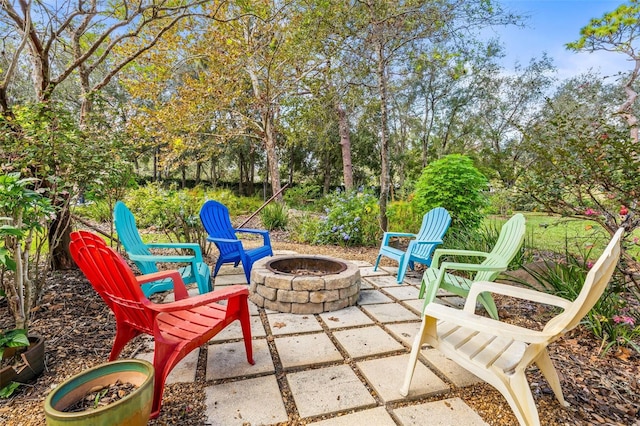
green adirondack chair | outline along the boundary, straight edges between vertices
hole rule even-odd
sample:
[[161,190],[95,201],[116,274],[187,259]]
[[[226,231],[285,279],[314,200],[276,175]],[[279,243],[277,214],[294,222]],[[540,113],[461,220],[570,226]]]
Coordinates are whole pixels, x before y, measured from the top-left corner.
[[[434,300],[439,288],[463,297],[467,296],[473,282],[482,281],[494,281],[500,273],[506,270],[511,260],[515,257],[523,242],[525,235],[525,217],[521,214],[516,214],[503,225],[496,243],[491,252],[448,249],[436,249],[430,268],[426,270],[423,276],[419,296],[425,298],[425,306]],[[480,264],[471,263],[459,263],[447,261],[440,264],[440,259],[443,255],[450,256],[463,256],[485,258]],[[484,293],[478,298],[492,318],[499,319],[495,303],[490,294]],[[469,279],[453,274],[446,271],[465,271],[476,272],[473,278]]]

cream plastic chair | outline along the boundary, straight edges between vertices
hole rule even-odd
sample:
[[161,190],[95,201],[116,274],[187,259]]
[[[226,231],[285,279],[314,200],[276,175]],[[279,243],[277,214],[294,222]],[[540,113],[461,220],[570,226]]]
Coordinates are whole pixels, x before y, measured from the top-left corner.
[[[539,425],[539,415],[525,373],[528,366],[534,362],[545,377],[559,402],[565,406],[569,406],[563,396],[558,375],[547,352],[547,346],[578,325],[601,296],[612,276],[620,256],[620,242],[624,231],[622,228],[617,231],[601,256],[588,273],[582,290],[574,301],[532,290],[493,282],[475,282],[471,288],[463,310],[457,309],[430,302],[425,308],[422,325],[413,345],[404,383],[400,391],[403,396],[407,396],[421,346],[426,343],[439,350],[446,356],[499,390],[506,399],[521,425]],[[542,331],[531,330],[474,314],[478,296],[483,292],[495,293],[563,308],[562,312],[547,322]]]

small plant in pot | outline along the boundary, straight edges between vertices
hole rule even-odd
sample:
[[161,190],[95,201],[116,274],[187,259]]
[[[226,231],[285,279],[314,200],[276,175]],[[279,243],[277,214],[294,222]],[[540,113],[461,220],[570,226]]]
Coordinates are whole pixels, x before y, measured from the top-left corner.
[[35,179],[21,179],[18,174],[0,175],[0,297],[4,297],[15,322],[15,328],[0,333],[0,395],[9,396],[17,387],[16,383],[23,383],[33,379],[44,370],[44,342],[41,337],[28,334],[29,313],[34,306],[43,287],[48,262],[40,262],[45,240],[45,225],[54,212],[49,200],[30,187]]

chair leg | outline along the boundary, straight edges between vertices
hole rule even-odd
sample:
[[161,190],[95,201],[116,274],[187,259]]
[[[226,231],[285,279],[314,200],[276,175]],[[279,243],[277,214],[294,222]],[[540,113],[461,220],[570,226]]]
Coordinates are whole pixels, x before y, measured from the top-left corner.
[[221,258],[218,258],[218,259],[214,268],[213,278],[214,277],[216,277],[223,263]]
[[564,398],[559,379],[557,372],[549,356],[548,352],[545,349],[536,360],[535,363],[543,374],[553,391],[557,399],[562,406],[567,407],[570,405]]
[[378,266],[381,259],[382,254],[378,254],[378,255],[375,262],[373,271],[377,271]]
[[400,394],[405,397],[408,395],[410,386],[416,365],[420,349],[425,340],[426,332],[425,321],[423,320],[419,331],[414,340],[406,372],[404,382],[400,390]]
[[212,291],[210,271],[209,266],[204,262],[197,262],[196,267],[195,274],[196,280],[200,294],[204,294]]
[[247,303],[247,298],[243,297],[240,304],[240,311],[239,318],[241,325],[247,360],[252,366],[256,363],[253,358],[252,347],[251,327],[249,309]]
[[110,361],[116,360],[123,349],[127,343],[135,337],[142,333],[138,330],[133,328],[128,325],[121,322],[117,322],[116,327],[116,334],[110,355],[109,360]]
[[408,266],[410,262],[409,260],[409,256],[405,254],[399,260],[398,272],[397,277],[397,283],[400,284],[403,282],[406,272]]
[[540,424],[537,408],[528,382],[524,370],[520,370],[514,374],[507,380],[505,392],[502,392],[517,418],[521,426],[536,425]]
[[154,356],[153,363],[155,371],[153,403],[151,414],[151,418],[157,418],[161,409],[163,393],[167,377],[173,368],[179,361],[182,358],[178,358],[179,352],[176,351],[176,346],[156,341],[154,348]]

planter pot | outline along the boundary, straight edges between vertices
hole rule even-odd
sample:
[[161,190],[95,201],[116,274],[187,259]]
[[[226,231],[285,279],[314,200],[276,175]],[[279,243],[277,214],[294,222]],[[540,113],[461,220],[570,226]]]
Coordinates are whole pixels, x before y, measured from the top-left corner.
[[0,369],[0,389],[10,384],[11,382],[26,383],[32,380],[41,374],[44,369],[44,338],[34,335],[28,337],[30,344],[25,351],[20,353],[19,350],[24,348],[7,348],[4,353],[4,358],[8,359],[18,354],[22,359],[23,364],[18,367],[8,366]]
[[[88,369],[58,385],[45,399],[44,407],[47,424],[51,426],[66,425],[82,425],[103,426],[118,425],[125,426],[146,425],[149,419],[152,406],[154,382],[154,368],[150,363],[143,360],[131,359],[110,362]],[[105,386],[113,384],[117,380],[139,386],[134,391],[120,400],[96,409],[79,412],[62,412],[68,407],[86,396],[94,386]]]

